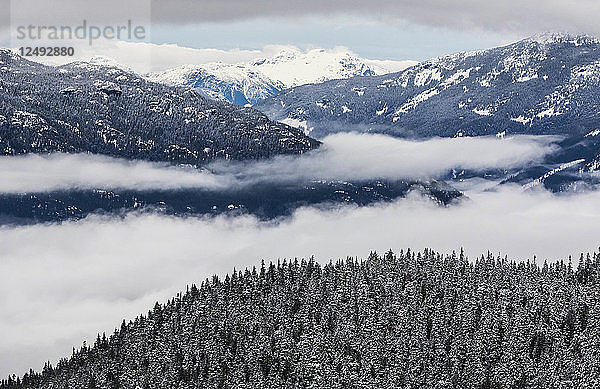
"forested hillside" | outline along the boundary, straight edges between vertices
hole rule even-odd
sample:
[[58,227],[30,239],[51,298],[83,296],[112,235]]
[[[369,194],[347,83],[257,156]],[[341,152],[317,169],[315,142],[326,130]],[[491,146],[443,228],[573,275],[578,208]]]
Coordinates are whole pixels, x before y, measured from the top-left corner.
[[373,253],[365,260],[352,259],[321,265],[311,259],[284,261],[232,273],[224,278],[212,277],[163,304],[158,304],[147,314],[122,324],[111,336],[99,335],[93,345],[85,345],[53,367],[48,362],[41,373],[30,372],[22,378],[12,377],[2,382],[1,388],[385,388],[594,388],[600,385],[598,358],[600,351],[600,254],[582,255],[575,270],[570,260],[539,266],[532,261],[516,262],[489,254],[471,262],[461,254],[443,256],[430,250],[418,253],[408,250],[397,254],[390,252],[383,256]]
[[81,219],[95,213],[123,214],[134,211],[143,212],[153,212],[176,216],[213,216],[221,214],[236,215],[249,214],[263,220],[271,220],[292,215],[298,208],[309,206],[325,208],[341,204],[363,206],[389,202],[413,192],[420,193],[440,205],[448,205],[463,197],[462,193],[442,182],[436,181],[423,182],[408,180],[376,180],[352,182],[313,180],[287,184],[263,182],[236,189],[212,190],[199,188],[171,190],[66,190],[44,193],[0,194],[0,225],[26,224],[44,222],[58,222]]
[[58,67],[46,66],[26,60],[6,50],[0,49],[0,155],[15,155],[29,153],[63,152],[76,153],[86,152],[120,157],[197,165],[215,159],[253,159],[270,157],[279,154],[299,154],[319,146],[318,142],[304,135],[302,131],[272,121],[256,110],[210,100],[187,88],[170,87],[149,82],[135,75],[116,68],[82,63],[75,63]]

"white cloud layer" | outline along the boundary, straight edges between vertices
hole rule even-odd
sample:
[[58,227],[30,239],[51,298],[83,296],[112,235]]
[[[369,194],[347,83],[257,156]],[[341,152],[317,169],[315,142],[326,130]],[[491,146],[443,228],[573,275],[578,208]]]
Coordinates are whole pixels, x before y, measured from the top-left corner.
[[[600,192],[569,197],[556,197],[544,192],[523,193],[519,188],[506,188],[499,192],[485,192],[478,189],[487,186],[476,181],[469,200],[445,209],[416,194],[393,203],[361,208],[349,207],[325,210],[310,208],[299,209],[290,219],[277,222],[261,222],[250,216],[205,218],[173,218],[164,216],[132,214],[121,218],[91,216],[81,221],[16,227],[0,227],[0,361],[0,376],[40,367],[46,359],[56,360],[86,339],[93,341],[96,331],[111,331],[124,318],[132,318],[185,287],[214,273],[224,274],[233,268],[258,264],[262,258],[269,260],[315,255],[321,262],[348,256],[365,256],[372,250],[432,247],[445,252],[465,246],[473,256],[490,249],[522,259],[535,255],[553,259],[594,249],[598,242],[591,226],[598,225],[600,218],[596,205],[600,199]],[[125,161],[102,156],[61,154],[0,157],[0,192],[16,193],[89,188],[120,189],[230,188],[267,181],[285,182],[310,179],[353,180],[380,178],[433,178],[452,169],[479,169],[519,167],[537,160],[554,150],[551,137],[539,137],[434,139],[418,142],[381,136],[349,133],[325,137],[323,148],[299,157],[283,156],[267,161],[244,163],[216,163],[208,167],[211,171],[139,161]]]
[[268,161],[247,163],[216,163],[208,167],[212,172],[185,167],[175,167],[162,164],[139,161],[129,161],[85,154],[71,155],[67,154],[31,155],[12,157],[0,157],[0,193],[41,192],[64,189],[160,189],[193,188],[221,189],[264,181],[291,181],[316,179],[339,180],[364,180],[373,178],[396,179],[424,179],[433,178],[454,168],[478,170],[493,168],[515,168],[537,160],[554,150],[551,137],[531,137],[523,136],[501,139],[493,137],[463,138],[442,138],[423,141],[408,141],[380,135],[350,134],[333,135],[324,139],[322,149],[299,156],[281,156]]
[[205,171],[183,166],[170,166],[166,164],[141,161],[132,161],[107,157],[100,155],[78,154],[52,154],[44,155],[29,154],[21,156],[0,156],[0,193],[13,193],[44,192],[71,189],[92,189],[96,188],[111,189],[162,189],[195,188],[220,189],[231,185],[226,176],[218,177]]
[[[118,40],[99,39],[90,46],[87,41],[69,41],[68,46],[74,47],[74,56],[54,56],[27,58],[48,65],[63,65],[77,61],[89,62],[93,64],[113,66],[145,76],[154,73],[189,65],[194,66],[218,63],[237,65],[246,64],[261,59],[270,59],[284,52],[302,53],[306,54],[313,50],[324,51],[330,56],[321,55],[321,61],[347,53],[355,54],[348,48],[341,46],[329,48],[323,48],[310,46],[305,50],[293,45],[266,45],[259,49],[234,49],[226,50],[210,48],[196,48],[186,47],[175,44],[158,44],[143,42],[134,42]],[[318,58],[305,66],[299,63],[300,59],[287,63],[287,68],[275,67],[277,71],[266,75],[290,85],[292,82],[280,79],[287,69],[291,80],[311,79],[314,75],[315,68],[328,65],[320,62]],[[408,60],[400,61],[368,59],[363,60],[380,74],[387,72],[399,72],[419,62]],[[18,53],[23,42],[13,41],[13,50]],[[56,42],[46,40],[37,44],[51,46]],[[304,74],[293,75],[294,71],[299,71]],[[299,64],[299,68],[293,68]],[[265,72],[265,68],[260,69]]]
[[320,263],[348,256],[365,257],[372,250],[382,251],[410,247],[419,250],[427,247],[446,252],[464,247],[471,257],[489,251],[502,253],[519,260],[538,255],[538,260],[563,258],[596,249],[600,244],[595,226],[600,225],[600,192],[557,197],[544,191],[523,193],[519,187],[505,187],[497,192],[475,192],[462,204],[443,208],[416,194],[392,203],[360,208],[350,207],[326,210],[299,209],[292,218],[278,223],[258,221],[251,216],[206,218],[175,218],[163,216],[131,214],[123,218],[92,217],[76,222],[0,228],[0,375],[25,372],[29,367],[40,368],[46,359],[54,360],[70,354],[72,346],[80,345],[83,339],[94,340],[96,331],[111,331],[125,318],[130,319],[150,308],[156,300],[164,301],[191,283],[198,283],[215,272],[222,275],[234,268],[259,265],[261,259],[273,260],[314,255]]
[[157,72],[189,64],[195,65],[219,62],[231,64],[243,63],[262,58],[269,58],[275,55],[285,48],[298,49],[294,46],[284,45],[267,45],[259,50],[239,49],[225,50],[210,48],[200,49],[180,46],[176,44],[156,44],[144,42],[134,42],[100,39],[90,45],[86,42],[69,41],[69,46],[75,47],[75,57],[37,57],[37,61],[50,65],[62,65],[75,61],[82,61],[115,66],[144,75],[151,72]]
[[350,133],[340,133],[324,138],[322,149],[299,158],[286,157],[278,157],[268,161],[261,161],[239,169],[234,163],[223,168],[217,164],[212,167],[216,172],[232,174],[240,170],[246,179],[296,180],[301,179],[357,180],[377,177],[391,179],[407,178],[424,179],[436,177],[453,169],[484,170],[494,168],[517,168],[539,160],[556,149],[551,142],[557,138],[544,136],[518,136],[505,138],[483,137],[434,138],[423,141],[412,141],[381,135]]

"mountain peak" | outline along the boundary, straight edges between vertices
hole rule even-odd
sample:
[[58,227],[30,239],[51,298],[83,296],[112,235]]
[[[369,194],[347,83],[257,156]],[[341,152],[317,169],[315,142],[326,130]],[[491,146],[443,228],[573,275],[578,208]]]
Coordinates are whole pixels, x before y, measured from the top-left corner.
[[342,82],[311,85],[290,89],[255,106],[276,120],[286,120],[291,123],[302,123],[302,128],[313,128],[312,136],[321,137],[350,128],[362,128],[406,137],[453,136],[457,133],[475,135],[491,135],[503,132],[533,134],[566,133],[572,135],[580,135],[597,129],[600,48],[598,39],[590,36],[558,33],[545,33],[506,46],[475,52],[466,52],[432,59],[401,72],[378,77],[358,77]]
[[25,59],[20,56],[11,50],[6,48],[0,48],[0,60],[1,62],[14,61],[22,61]]
[[331,49],[318,48],[303,50],[293,46],[285,46],[273,51],[277,54],[270,57],[257,59],[249,62],[236,64],[210,63],[185,66],[148,75],[149,80],[168,84],[191,86],[207,97],[219,100],[227,100],[239,105],[253,104],[277,93],[284,89],[306,84],[316,83],[334,79],[346,79],[354,76],[377,75],[400,71],[416,63],[412,61],[381,61],[364,59],[345,47],[335,47]]
[[590,35],[582,34],[575,34],[564,32],[546,32],[538,34],[524,40],[527,41],[543,44],[569,43],[577,45],[590,44],[600,43],[600,39],[596,37]]
[[303,51],[296,47],[290,46],[291,47],[286,47],[282,49],[274,56],[269,60],[273,62],[284,61],[294,59],[303,54]]
[[120,63],[116,60],[114,58],[102,55],[98,55],[89,59],[89,64],[117,68],[127,72],[133,72],[133,70],[129,67]]

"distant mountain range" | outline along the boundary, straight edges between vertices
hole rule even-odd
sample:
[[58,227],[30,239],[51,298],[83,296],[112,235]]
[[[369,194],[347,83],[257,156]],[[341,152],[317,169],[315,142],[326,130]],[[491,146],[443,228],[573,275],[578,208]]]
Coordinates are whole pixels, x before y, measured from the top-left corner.
[[552,176],[571,176],[567,181],[577,180],[583,175],[598,171],[600,163],[600,146],[596,140],[600,130],[600,40],[592,37],[561,34],[544,34],[503,47],[488,50],[455,54],[420,63],[401,72],[375,77],[357,77],[291,88],[254,106],[272,119],[296,126],[317,139],[333,133],[351,131],[380,133],[409,138],[447,137],[496,135],[502,137],[517,134],[546,135],[561,135],[569,138],[563,142],[559,161],[555,157],[533,170],[541,176],[526,176],[526,180],[539,179],[540,184]]
[[219,63],[211,63],[196,65],[187,65],[147,75],[148,80],[172,85],[192,87],[205,96],[217,100],[231,102],[238,105],[252,105],[276,94],[282,90],[300,85],[317,83],[335,79],[343,79],[355,76],[368,76],[379,75],[402,70],[415,64],[415,61],[386,61],[363,59],[345,48],[338,48],[330,50],[318,49],[303,51],[292,47],[284,49],[274,56],[237,64]]
[[561,35],[556,34],[527,39],[507,46],[483,51],[460,53],[426,61],[400,72],[382,76],[331,81],[319,84],[294,87],[255,106],[275,120],[291,119],[306,122],[306,126],[317,137],[349,129],[378,132],[401,136],[422,138],[431,136],[492,135],[503,132],[507,134],[585,134],[597,128],[600,115],[600,41],[592,37]]
[[215,159],[234,159],[238,160],[264,158],[280,154],[299,154],[318,147],[319,142],[305,135],[302,131],[270,120],[258,111],[208,99],[186,88],[172,87],[149,82],[134,74],[117,68],[81,62],[55,67],[28,61],[7,50],[0,50],[0,155],[55,152],[94,153],[119,157],[199,165]]
[[[377,132],[401,137],[416,138],[494,135],[502,137],[514,134],[561,135],[556,141],[558,151],[534,166],[512,171],[451,172],[444,178],[451,182],[482,176],[529,187],[542,185],[554,191],[577,190],[600,184],[600,41],[592,37],[552,34],[531,38],[500,48],[448,56],[417,64],[403,71],[382,76],[373,75],[402,64],[383,64],[362,59],[344,50],[283,51],[272,58],[239,65],[204,64],[201,71],[212,76],[196,82],[223,81],[218,88],[207,84],[199,89],[205,95],[227,85],[229,97],[235,100],[230,81],[235,78],[243,87],[240,94],[258,100],[289,86],[293,87],[255,105],[260,111],[206,98],[185,87],[168,86],[163,83],[186,85],[188,72],[163,72],[162,84],[148,81],[106,58],[54,67],[29,62],[7,51],[0,51],[0,152],[5,155],[54,152],[88,152],[124,158],[201,165],[215,159],[257,159],[282,154],[301,154],[320,146],[316,138],[343,131]],[[444,204],[461,194],[455,191],[421,183],[388,183],[369,194],[362,189],[375,183],[302,182],[288,187],[268,187],[272,195],[254,199],[250,193],[198,193],[188,190],[169,197],[157,192],[121,191],[105,196],[103,190],[44,194],[6,195],[2,215],[10,219],[57,220],[82,217],[99,209],[112,211],[134,209],[141,204],[173,214],[194,214],[230,211],[230,206],[267,218],[288,214],[298,206],[341,201],[362,204],[396,198],[416,184]],[[325,79],[351,77],[318,83]],[[157,74],[148,77],[158,81]]]

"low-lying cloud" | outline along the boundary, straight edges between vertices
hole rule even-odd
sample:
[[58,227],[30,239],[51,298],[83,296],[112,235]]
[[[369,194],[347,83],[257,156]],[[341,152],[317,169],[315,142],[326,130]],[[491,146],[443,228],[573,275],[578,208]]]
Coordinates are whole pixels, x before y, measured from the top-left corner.
[[229,185],[226,176],[218,177],[203,170],[182,166],[170,166],[165,164],[142,161],[131,161],[98,155],[80,154],[59,154],[42,155],[30,154],[20,156],[0,156],[0,193],[9,193],[45,192],[72,189],[92,189],[96,188],[111,189],[166,189],[191,188],[222,189]]
[[[259,264],[261,260],[315,256],[321,262],[352,256],[365,256],[372,250],[431,247],[441,251],[457,250],[462,246],[473,256],[489,250],[505,253],[514,258],[563,258],[596,248],[599,242],[593,229],[600,221],[598,208],[599,192],[567,196],[556,196],[543,191],[525,193],[518,187],[503,187],[496,192],[482,191],[489,183],[465,186],[470,198],[446,208],[414,192],[408,198],[367,207],[301,208],[288,219],[266,222],[249,215],[178,218],[145,213],[131,213],[121,217],[91,216],[83,220],[54,224],[0,227],[0,374],[22,373],[31,367],[38,368],[48,359],[55,361],[86,339],[92,342],[97,331],[111,331],[124,318],[131,319],[192,283],[198,283],[210,275]],[[425,179],[435,177],[452,169],[483,170],[497,168],[517,168],[540,160],[554,149],[554,138],[538,137],[434,139],[416,142],[382,136],[384,135],[336,134],[325,139],[322,149],[300,156],[281,156],[268,161],[213,163],[205,169],[139,161],[128,161],[86,154],[59,154],[0,157],[0,192],[9,193],[39,192],[74,189],[161,189],[198,188],[222,190],[265,182],[284,182],[319,179],[338,180],[398,179],[403,178]]]
[[92,216],[80,221],[62,223],[0,228],[0,375],[25,372],[29,367],[40,368],[45,360],[56,361],[59,357],[68,355],[84,339],[93,341],[97,331],[111,332],[124,318],[131,319],[150,308],[156,300],[164,301],[191,283],[199,283],[208,276],[259,264],[261,260],[315,256],[321,263],[349,256],[365,257],[372,250],[382,251],[410,247],[417,250],[427,247],[446,252],[464,247],[472,258],[489,250],[520,260],[537,257],[537,261],[563,259],[596,249],[600,244],[595,226],[600,225],[600,192],[558,196],[543,191],[523,192],[520,187],[506,187],[494,192],[472,192],[469,199],[457,205],[442,207],[415,193],[405,199],[369,207],[345,207],[327,210],[311,208],[300,208],[291,218],[276,222],[262,222],[251,216],[200,218],[179,218],[148,214],[130,214],[122,218]]
[[490,169],[508,169],[522,167],[533,162],[538,162],[556,149],[551,142],[557,138],[542,136],[517,136],[504,139],[493,137],[435,138],[423,141],[404,140],[383,135],[377,135],[353,133],[341,133],[326,137],[323,141],[322,149],[299,158],[279,157],[266,161],[257,162],[239,169],[239,164],[220,165],[215,163],[211,168],[218,173],[241,174],[245,180],[254,179],[286,180],[311,179],[346,180],[361,180],[374,178],[397,179],[407,178],[420,179],[434,178],[453,169],[466,169],[478,171]]
[[139,161],[130,161],[89,154],[59,154],[0,157],[0,193],[16,193],[43,192],[71,189],[161,189],[200,188],[212,190],[221,190],[264,182],[285,182],[307,180],[366,180],[375,178],[388,179],[425,179],[434,178],[452,169],[484,170],[498,168],[505,169],[516,168],[540,160],[554,149],[551,137],[533,137],[521,136],[503,139],[492,137],[464,138],[442,138],[423,141],[408,141],[381,135],[351,134],[336,134],[324,139],[322,148],[300,156],[280,156],[267,161],[243,163],[215,163],[204,169],[200,169]]

